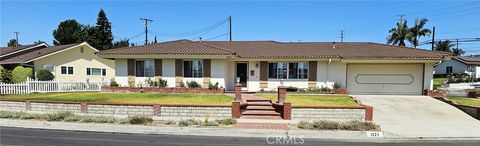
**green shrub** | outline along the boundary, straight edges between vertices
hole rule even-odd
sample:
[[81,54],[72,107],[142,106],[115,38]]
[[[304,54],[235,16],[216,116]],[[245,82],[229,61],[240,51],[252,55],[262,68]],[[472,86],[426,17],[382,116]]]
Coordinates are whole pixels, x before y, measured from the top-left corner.
[[195,81],[187,81],[187,87],[192,88],[201,88],[201,85]]
[[178,122],[178,125],[182,127],[187,126],[196,125],[200,125],[201,123],[201,121],[198,121],[194,119],[190,119],[186,120],[182,120]]
[[112,78],[110,82],[110,85],[108,86],[113,87],[117,87],[120,85],[115,81],[116,80]]
[[301,129],[308,129],[327,130],[342,130],[359,131],[378,130],[379,126],[371,122],[353,121],[345,122],[341,122],[329,121],[322,120],[318,121],[314,121],[312,122],[300,121],[297,126],[297,127]]
[[301,129],[312,129],[313,127],[311,123],[306,121],[301,121],[299,122],[297,127]]
[[314,121],[312,124],[313,128],[317,129],[328,130],[335,130],[340,129],[341,126],[340,123],[333,121],[326,121],[320,120],[322,121]]
[[235,119],[229,118],[225,118],[227,119],[222,119],[214,120],[220,124],[225,125],[232,125],[236,124],[237,121]]
[[167,84],[167,80],[159,79],[158,83],[158,87],[163,88],[167,87],[168,85]]
[[214,121],[209,121],[205,122],[205,125],[208,126],[219,126],[220,124],[218,122]]
[[84,116],[79,119],[81,119],[80,122],[89,123],[115,123],[116,121],[114,117],[102,116]]
[[288,86],[286,90],[290,92],[297,92],[299,89],[297,87],[289,86]]
[[60,121],[64,120],[64,118],[69,116],[73,116],[74,115],[70,112],[66,111],[63,111],[59,112],[46,114],[46,117],[45,117],[47,121]]
[[185,87],[185,83],[183,82],[179,82],[178,86],[176,87],[184,88]]
[[133,116],[129,116],[128,119],[129,123],[132,124],[149,124],[153,122],[153,119],[151,117],[140,115],[137,115]]
[[36,79],[42,81],[46,81],[53,80],[55,77],[54,76],[49,70],[45,69],[42,69],[38,71],[36,75]]
[[22,66],[18,66],[14,68],[12,72],[12,80],[14,83],[18,83],[25,82],[29,77],[31,78],[33,73],[32,68],[25,68]]
[[320,89],[321,92],[329,92],[330,90],[328,87],[324,86],[323,85]]
[[66,122],[76,122],[81,121],[83,117],[81,116],[67,116],[69,117],[65,117],[64,120]]
[[0,82],[7,83],[12,83],[12,72],[10,70],[4,69],[2,70],[0,70]]
[[163,122],[165,123],[163,124],[170,125],[175,125],[176,123],[176,121],[172,120],[167,120]]
[[218,90],[219,88],[219,83],[217,82],[214,84],[213,84],[210,82],[208,86],[208,89],[213,90]]
[[23,119],[43,119],[44,117],[44,116],[40,114],[35,114],[25,113],[23,114],[18,118]]
[[24,114],[26,113],[23,112],[16,112],[4,111],[0,111],[0,118],[19,118]]
[[337,83],[334,83],[333,88],[336,89],[340,89],[341,88],[341,84]]

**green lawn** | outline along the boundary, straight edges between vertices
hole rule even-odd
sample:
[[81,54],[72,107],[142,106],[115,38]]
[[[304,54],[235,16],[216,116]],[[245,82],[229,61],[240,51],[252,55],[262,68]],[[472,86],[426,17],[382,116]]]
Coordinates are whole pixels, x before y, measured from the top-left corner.
[[442,83],[448,80],[448,78],[433,78],[433,89],[436,89],[441,86]]
[[459,97],[453,96],[449,96],[448,99],[449,99],[456,102],[457,103],[461,105],[464,105],[476,107],[480,107],[480,99],[476,98]]
[[189,104],[212,105],[230,105],[234,98],[223,94],[167,94],[145,93],[109,93],[87,92],[70,92],[68,93],[41,93],[18,95],[12,95],[0,96],[0,99],[7,99],[30,100],[36,100],[59,101],[89,102],[107,103],[130,104]]
[[[360,106],[349,96],[341,95],[317,95],[295,94],[287,94],[286,102],[291,102],[293,107],[294,106],[345,106],[356,107]],[[277,101],[277,94],[267,93],[258,93],[255,95],[271,99],[275,102]]]

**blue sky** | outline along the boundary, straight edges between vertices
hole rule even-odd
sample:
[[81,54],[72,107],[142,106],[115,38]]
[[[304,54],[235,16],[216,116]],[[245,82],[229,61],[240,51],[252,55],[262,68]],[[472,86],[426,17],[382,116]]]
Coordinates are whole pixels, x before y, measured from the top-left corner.
[[[233,40],[272,40],[289,42],[294,41],[340,41],[340,30],[345,30],[345,41],[355,42],[362,41],[385,43],[388,32],[395,24],[403,13],[410,26],[415,18],[426,18],[430,20],[425,27],[436,26],[436,38],[442,39],[459,38],[480,38],[480,1],[386,1],[305,1],[301,2],[293,1],[283,1],[279,2],[267,1],[258,2],[250,1],[241,2],[237,1],[183,1],[177,2],[159,1],[24,1],[1,0],[0,46],[5,46],[9,40],[15,37],[14,32],[20,32],[19,39],[21,44],[28,44],[40,39],[51,44],[53,39],[52,32],[62,20],[75,19],[83,24],[95,25],[98,12],[102,7],[106,12],[107,16],[112,24],[115,40],[130,38],[130,42],[141,44],[144,39],[141,17],[153,19],[150,28],[149,38],[151,41],[156,34],[158,41],[165,41],[181,39],[193,39],[201,37],[205,40],[220,36],[212,40],[226,40],[227,36],[223,35],[228,31],[228,24],[224,23],[206,34],[201,33],[190,35],[194,33],[182,34],[182,33],[195,31],[217,23],[232,15],[233,19]],[[471,42],[458,45],[469,54],[480,54],[480,42]],[[420,40],[425,41],[432,38],[425,37]],[[429,48],[429,45],[425,45],[420,48]]]

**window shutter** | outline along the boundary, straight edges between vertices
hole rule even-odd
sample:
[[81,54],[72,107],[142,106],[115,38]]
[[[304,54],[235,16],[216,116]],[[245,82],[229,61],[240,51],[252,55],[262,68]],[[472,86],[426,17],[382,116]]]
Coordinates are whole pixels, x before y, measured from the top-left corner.
[[260,81],[268,81],[268,63],[267,61],[264,61],[260,62]]
[[203,77],[211,77],[211,60],[209,59],[204,59],[203,62],[203,68],[204,66],[203,71]]
[[155,59],[155,64],[154,62],[155,66],[155,76],[162,76],[162,60],[160,59]]
[[181,76],[179,77],[183,76],[183,71],[182,73],[183,69],[182,68],[183,64],[183,60],[181,59],[176,59],[175,62],[175,76]]
[[127,62],[127,68],[128,76],[135,76],[135,63],[134,59],[128,59]]
[[308,79],[308,81],[317,81],[317,61],[309,61]]

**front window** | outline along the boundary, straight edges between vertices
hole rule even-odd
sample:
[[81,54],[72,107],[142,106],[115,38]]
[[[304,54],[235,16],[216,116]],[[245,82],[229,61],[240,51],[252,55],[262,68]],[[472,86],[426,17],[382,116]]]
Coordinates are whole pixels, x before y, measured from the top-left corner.
[[184,61],[184,66],[183,70],[184,72],[184,77],[203,77],[203,62],[200,60],[193,60],[191,61]]
[[446,68],[446,72],[447,74],[451,74],[453,71],[453,67],[451,66],[447,66]]
[[153,60],[138,60],[140,61],[136,61],[136,67],[135,65],[136,75],[138,77],[153,77],[155,72],[154,65],[154,64]]
[[73,75],[74,69],[73,67],[69,66],[61,66],[61,74],[66,74]]
[[86,74],[88,75],[97,76],[106,76],[106,69],[96,68],[87,68],[86,70]]
[[308,71],[309,65],[308,67],[308,62],[294,62],[290,63],[282,62],[279,62],[275,63],[269,63],[269,78],[272,79],[308,79]]
[[278,62],[280,63],[269,63],[269,78],[276,79],[287,79],[287,63],[281,62],[282,63]]

